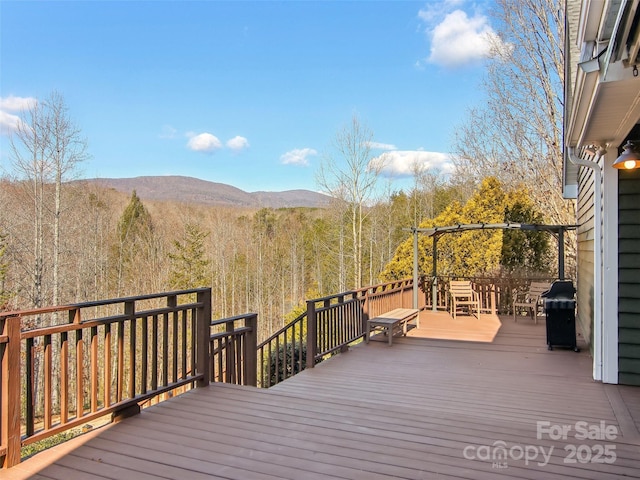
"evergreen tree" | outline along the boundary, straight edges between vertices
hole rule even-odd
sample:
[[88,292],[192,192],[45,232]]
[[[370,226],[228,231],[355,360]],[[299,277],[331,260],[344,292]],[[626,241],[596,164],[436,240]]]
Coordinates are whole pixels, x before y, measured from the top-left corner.
[[201,230],[198,224],[186,223],[184,237],[182,241],[176,240],[173,241],[174,252],[169,254],[171,262],[171,270],[169,276],[169,280],[171,288],[180,290],[201,287],[208,285],[210,278],[210,260],[205,257],[205,241],[209,234]]
[[[538,231],[506,230],[503,234],[503,242],[500,262],[504,272],[508,274],[518,274],[522,276],[549,273],[550,257],[549,232]],[[544,220],[542,214],[536,211],[532,201],[525,189],[519,189],[509,194],[510,199],[505,209],[505,221],[529,224],[543,224]]]
[[116,278],[117,282],[116,291],[118,296],[122,295],[126,285],[130,293],[140,294],[145,279],[141,277],[144,272],[149,274],[149,270],[141,266],[151,266],[152,271],[156,258],[154,250],[154,229],[151,216],[134,190],[128,204],[118,222],[117,229],[117,242],[115,246],[116,268]]

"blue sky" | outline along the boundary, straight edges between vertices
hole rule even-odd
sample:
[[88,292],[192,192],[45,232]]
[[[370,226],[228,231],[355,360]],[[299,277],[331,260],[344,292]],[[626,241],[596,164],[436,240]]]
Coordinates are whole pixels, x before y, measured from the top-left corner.
[[230,184],[247,191],[303,189],[319,190],[315,175],[322,158],[330,154],[332,141],[355,114],[374,134],[373,154],[393,159],[385,173],[396,190],[411,181],[408,175],[414,162],[447,173],[454,129],[463,121],[467,109],[482,102],[481,80],[488,51],[488,41],[494,34],[488,12],[491,3],[460,0],[432,1],[146,1],[0,1],[0,167],[5,173],[12,171],[6,143],[20,116],[20,109],[35,99],[44,99],[54,90],[64,96],[70,115],[88,141],[91,158],[81,165],[82,177],[132,177],[144,175],[184,175]]

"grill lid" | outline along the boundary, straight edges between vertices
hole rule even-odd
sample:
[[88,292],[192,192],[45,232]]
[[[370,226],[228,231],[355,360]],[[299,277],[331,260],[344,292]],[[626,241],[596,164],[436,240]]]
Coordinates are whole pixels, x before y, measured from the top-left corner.
[[555,280],[551,285],[550,289],[540,295],[546,299],[573,299],[575,295],[576,291],[572,281],[568,280]]

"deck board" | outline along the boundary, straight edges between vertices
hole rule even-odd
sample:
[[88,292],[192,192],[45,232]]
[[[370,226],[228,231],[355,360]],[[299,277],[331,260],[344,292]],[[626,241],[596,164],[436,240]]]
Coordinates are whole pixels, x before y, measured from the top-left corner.
[[[188,392],[144,410],[138,415],[91,433],[89,439],[68,441],[63,455],[55,455],[55,448],[0,474],[0,478],[119,478],[342,479],[421,478],[490,479],[498,478],[595,479],[640,478],[640,443],[637,439],[637,428],[640,423],[640,388],[603,385],[591,380],[591,360],[585,351],[546,350],[544,324],[520,321],[516,324],[505,317],[493,342],[454,340],[462,323],[449,331],[448,339],[436,339],[424,313],[420,329],[412,329],[407,337],[395,338],[392,347],[382,341],[359,345],[269,389],[217,384]],[[624,427],[624,435],[612,441],[536,438],[536,421],[573,425],[580,421]],[[493,446],[496,441],[509,446],[554,448],[547,466],[509,458],[501,469],[486,459],[465,459],[465,447]],[[584,445],[590,449],[604,443],[615,445],[616,461],[612,464],[592,463],[566,464],[566,445]]]

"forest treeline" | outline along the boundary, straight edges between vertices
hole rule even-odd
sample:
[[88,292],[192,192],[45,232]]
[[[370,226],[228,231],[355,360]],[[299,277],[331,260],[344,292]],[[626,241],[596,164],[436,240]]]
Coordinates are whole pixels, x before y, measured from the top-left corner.
[[[53,265],[57,260],[59,304],[135,295],[201,286],[212,286],[214,315],[220,317],[255,310],[271,329],[280,325],[285,314],[309,297],[338,292],[338,269],[350,250],[346,218],[336,218],[341,213],[336,209],[284,208],[251,210],[154,201],[144,202],[134,192],[129,196],[93,185],[74,182],[62,185],[59,251],[56,258],[53,251],[55,188],[51,183],[42,185],[43,209],[34,209],[33,181],[0,181],[0,202],[3,206],[0,255],[0,290],[5,308],[30,308],[53,304]],[[427,213],[426,208],[443,209],[453,198],[463,200],[464,193],[461,189],[443,185],[427,196],[394,194],[390,200],[371,207],[366,224],[366,246],[363,265],[364,284],[374,283],[407,233],[401,230],[414,224],[413,218]],[[347,285],[354,285],[353,272],[348,272]],[[43,224],[39,232],[33,228],[36,223]],[[34,215],[43,215],[39,223]]]
[[[332,207],[322,209],[292,208],[251,210],[154,201],[143,202],[134,191],[130,196],[91,184],[72,182],[63,186],[58,265],[60,304],[129,296],[203,286],[211,286],[214,317],[219,318],[253,310],[259,314],[262,338],[281,327],[288,314],[304,303],[305,299],[339,292],[340,265],[351,265],[348,259],[354,250],[348,233],[350,220],[344,209]],[[431,178],[429,188],[417,189],[409,193],[397,192],[367,208],[361,284],[375,284],[381,279],[409,277],[412,252],[407,247],[410,233],[403,229],[416,225],[450,224],[468,221],[538,221],[542,218],[523,194],[507,194],[496,179],[487,180],[474,192],[469,184],[455,185]],[[0,268],[1,292],[6,308],[28,308],[53,304],[53,212],[45,207],[40,240],[34,238],[34,214],[31,182],[0,182],[0,200],[3,205]],[[442,274],[472,275],[496,273],[501,268],[499,258],[506,257],[502,232],[473,232],[473,241],[464,240],[450,247],[443,241]],[[535,255],[518,254],[513,268],[544,269],[548,245],[542,240],[531,248]],[[41,193],[54,204],[55,187],[47,183]],[[353,269],[347,268],[347,284],[351,289],[356,282]],[[463,263],[448,260],[463,244],[468,246],[457,254]],[[421,270],[428,273],[431,267],[423,260]],[[42,256],[38,259],[36,246],[42,244]],[[431,248],[425,246],[422,250],[427,255]]]

